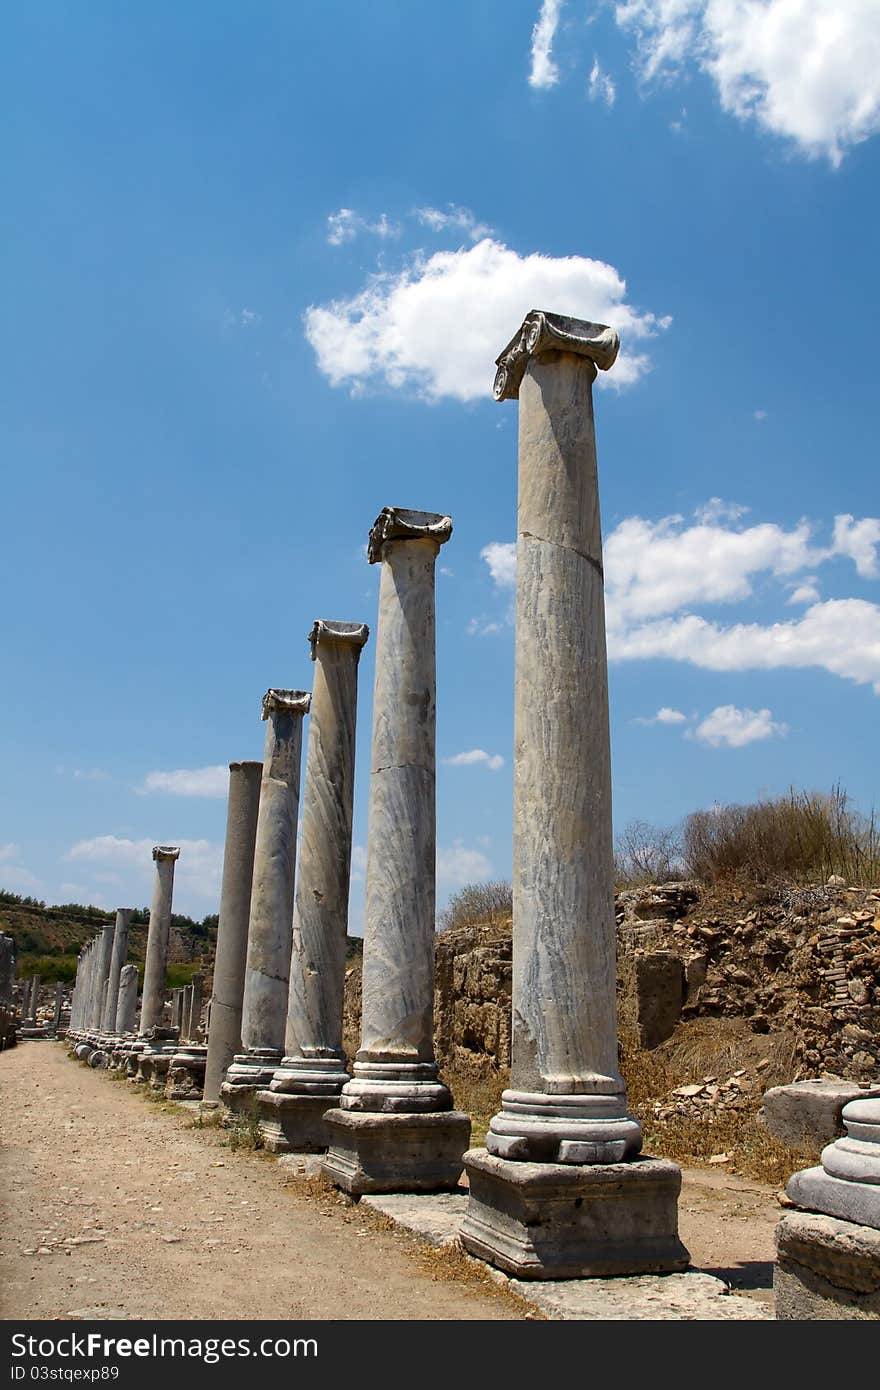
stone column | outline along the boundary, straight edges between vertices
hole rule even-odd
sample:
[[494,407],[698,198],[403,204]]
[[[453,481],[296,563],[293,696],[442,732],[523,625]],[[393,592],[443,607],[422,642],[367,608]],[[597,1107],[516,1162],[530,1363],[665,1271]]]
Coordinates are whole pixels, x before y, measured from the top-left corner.
[[454,1188],[461,1173],[461,1157],[469,1135],[469,1118],[452,1110],[450,1090],[439,1081],[432,1036],[435,908],[435,560],[453,530],[449,516],[385,507],[370,532],[368,561],[381,564],[374,698],[364,939],[362,1038],[354,1066],[354,1079],[344,1087],[339,1107],[324,1114],[331,1141],[324,1172],[348,1192]]
[[214,967],[204,1095],[205,1104],[215,1105],[219,1100],[220,1086],[235,1055],[241,1051],[241,1014],[247,951],[247,942],[262,767],[257,761],[231,762],[222,883]]
[[15,1043],[15,1021],[13,1007],[13,988],[15,965],[15,948],[13,938],[0,932],[0,1051]]
[[156,868],[149,921],[142,1001],[141,1035],[146,1035],[153,1027],[162,1027],[165,1001],[167,968],[171,920],[174,868],[180,853],[179,848],[171,846],[155,846],[152,853]]
[[320,1150],[328,1147],[323,1117],[349,1079],[342,1044],[342,1027],[351,851],[358,663],[370,630],[363,624],[316,620],[309,635],[315,670],[311,706],[296,894],[284,1058],[267,1091],[259,1092],[260,1117],[266,1147],[276,1152]]
[[102,1022],[103,1032],[111,1033],[115,1032],[115,1022],[118,1005],[118,996],[121,971],[127,959],[130,923],[132,909],[117,909],[110,966],[108,977],[106,998]]
[[821,1150],[820,1165],[795,1173],[786,1187],[787,1197],[802,1210],[786,1212],[776,1230],[777,1262],[774,1271],[775,1312],[778,1320],[880,1319],[880,1095],[876,1091],[847,1103],[841,1112],[846,1134]]
[[97,1031],[101,1030],[105,989],[109,976],[112,956],[114,933],[114,925],[108,924],[101,928],[101,935],[97,938],[96,955],[96,965],[90,1010],[90,1030]]
[[56,1036],[60,1033],[63,1000],[63,985],[61,981],[56,981],[52,1031]]
[[[620,344],[613,329],[534,310],[497,361],[496,399],[519,399],[519,462],[514,747],[513,938],[513,1014],[511,1082],[482,1149],[468,1156],[471,1201],[463,1235],[470,1250],[521,1276],[546,1277],[684,1269],[688,1256],[677,1237],[677,1197],[681,1174],[675,1165],[650,1162],[622,1166],[626,1194],[607,1207],[615,1213],[607,1231],[590,1227],[608,1184],[608,1166],[636,1156],[641,1148],[641,1127],[627,1109],[624,1083],[618,1071],[610,756],[602,555],[592,391],[597,369],[612,366]],[[544,1214],[536,1226],[522,1207],[515,1240],[503,1210],[520,1201],[537,1200]],[[563,1193],[562,1210],[581,1213],[574,1221],[559,1217],[545,1185],[550,1181]],[[523,1197],[529,1180],[521,1164],[535,1165],[535,1192]]]
[[115,1031],[119,1034],[130,1034],[134,1032],[137,1000],[137,967],[133,964],[123,966],[120,976],[115,1024]]
[[199,1042],[198,1035],[202,1009],[204,986],[204,973],[195,971],[191,979],[189,1009],[187,1024],[187,1038],[193,1042]]
[[305,691],[270,689],[263,699],[262,718],[268,722],[256,838],[242,1014],[242,1039],[244,1052],[235,1056],[221,1090],[221,1099],[234,1110],[249,1106],[254,1090],[268,1085],[283,1055],[291,947],[295,878],[295,863],[303,717],[309,711],[310,695]]
[[39,994],[41,983],[41,977],[36,974],[31,978],[30,985],[30,991],[28,1001],[28,1017],[30,1022],[35,1024],[37,1017],[37,1008],[39,1000]]

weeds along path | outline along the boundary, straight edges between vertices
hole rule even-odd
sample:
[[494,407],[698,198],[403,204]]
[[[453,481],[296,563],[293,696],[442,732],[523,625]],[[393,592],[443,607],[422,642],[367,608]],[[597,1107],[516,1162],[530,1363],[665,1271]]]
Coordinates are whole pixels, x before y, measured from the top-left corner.
[[192,1128],[192,1116],[150,1103],[128,1083],[69,1059],[62,1043],[25,1043],[0,1055],[0,1313],[1,1318],[255,1319],[286,1318],[405,1320],[518,1319],[525,1307],[455,1257],[427,1255],[337,1194],[308,1191],[287,1182],[275,1162],[255,1153],[230,1151],[221,1130]]

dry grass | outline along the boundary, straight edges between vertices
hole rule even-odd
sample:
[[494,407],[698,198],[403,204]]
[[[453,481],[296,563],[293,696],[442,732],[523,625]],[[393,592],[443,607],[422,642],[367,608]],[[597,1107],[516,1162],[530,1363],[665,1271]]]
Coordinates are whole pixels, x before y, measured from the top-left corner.
[[726,1154],[729,1161],[723,1165],[729,1171],[775,1186],[785,1185],[792,1173],[818,1163],[818,1151],[806,1147],[792,1148],[768,1133],[752,1112],[720,1111],[711,1121],[685,1116],[675,1116],[663,1121],[648,1118],[644,1122],[644,1152],[672,1159],[688,1166],[705,1166],[715,1155]]
[[509,1084],[509,1070],[492,1068],[487,1062],[484,1067],[452,1063],[441,1068],[441,1079],[451,1088],[456,1108],[470,1115],[472,1123],[471,1146],[478,1147],[484,1144],[490,1120],[501,1108],[501,1093]]

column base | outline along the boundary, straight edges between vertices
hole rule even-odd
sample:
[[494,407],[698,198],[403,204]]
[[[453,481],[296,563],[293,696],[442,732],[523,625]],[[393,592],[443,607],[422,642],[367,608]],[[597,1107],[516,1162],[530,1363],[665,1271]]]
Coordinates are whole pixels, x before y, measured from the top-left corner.
[[809,1212],[790,1212],[783,1216],[776,1230],[777,1260],[774,1270],[774,1288],[777,1320],[880,1320],[880,1232],[873,1227]]
[[386,1192],[429,1192],[454,1190],[458,1185],[462,1170],[462,1158],[470,1138],[470,1117],[453,1110],[432,1113],[366,1113],[332,1108],[325,1113],[324,1120],[329,1136],[329,1148],[322,1171],[334,1184],[351,1195]]
[[165,1089],[166,1098],[173,1100],[200,1100],[202,1097],[207,1058],[207,1048],[196,1044],[181,1047],[172,1057],[168,1071]]
[[307,1096],[321,1096],[328,1099],[328,1104],[335,1104],[343,1088],[350,1081],[343,1054],[330,1057],[285,1056],[272,1078],[269,1089],[276,1093]]
[[341,1109],[353,1112],[396,1114],[432,1114],[452,1110],[453,1102],[451,1092],[439,1079],[439,1069],[436,1062],[409,1063],[356,1060],[353,1068],[354,1076],[344,1087],[339,1104]]
[[319,1153],[328,1149],[329,1133],[324,1121],[325,1113],[336,1106],[338,1097],[280,1093],[270,1089],[257,1092],[257,1102],[264,1145],[267,1150],[274,1153],[302,1152]]
[[625,1163],[574,1165],[563,1163],[512,1162],[488,1153],[485,1149],[474,1149],[463,1155],[470,1186],[470,1201],[460,1233],[467,1251],[520,1279],[558,1279],[677,1272],[687,1268],[691,1258],[678,1236],[677,1200],[682,1182],[679,1166],[663,1159],[639,1158]]
[[635,1157],[641,1149],[642,1137],[640,1123],[627,1111],[625,1094],[561,1094],[525,1092],[507,1090],[502,1093],[502,1110],[492,1118],[486,1144],[489,1155],[513,1161],[548,1164],[613,1164]]
[[880,1184],[846,1180],[830,1175],[821,1165],[795,1173],[787,1183],[786,1194],[798,1207],[860,1225],[880,1230]]

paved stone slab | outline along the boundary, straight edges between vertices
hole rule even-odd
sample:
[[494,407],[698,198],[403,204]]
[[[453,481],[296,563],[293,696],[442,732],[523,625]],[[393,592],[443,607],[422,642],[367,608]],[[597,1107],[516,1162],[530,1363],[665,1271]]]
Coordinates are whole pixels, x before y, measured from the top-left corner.
[[665,1275],[647,1275],[584,1280],[530,1281],[510,1280],[508,1286],[553,1320],[773,1320],[773,1313],[767,1304],[729,1293],[723,1281],[707,1274],[692,1271]]
[[398,1225],[437,1246],[455,1245],[458,1241],[460,1227],[467,1209],[468,1196],[466,1191],[449,1193],[364,1195],[360,1203],[389,1217]]

